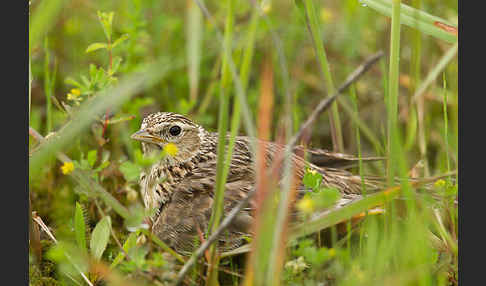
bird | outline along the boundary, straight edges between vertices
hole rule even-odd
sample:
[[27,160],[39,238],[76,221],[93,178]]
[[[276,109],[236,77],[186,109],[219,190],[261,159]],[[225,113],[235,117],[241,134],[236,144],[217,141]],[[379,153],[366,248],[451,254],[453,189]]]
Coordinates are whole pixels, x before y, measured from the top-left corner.
[[[140,129],[130,137],[140,142],[144,156],[153,156],[161,153],[168,144],[174,144],[177,150],[175,154],[164,156],[140,174],[139,186],[145,207],[155,211],[151,217],[153,233],[165,243],[179,253],[188,255],[194,250],[202,233],[206,233],[213,208],[216,181],[218,133],[209,131],[185,116],[171,112],[155,112],[143,118]],[[361,195],[362,180],[360,176],[350,173],[346,168],[358,159],[350,155],[332,152],[322,149],[305,149],[309,155],[307,160],[300,154],[305,148],[298,144],[290,154],[297,178],[301,181],[307,169],[322,173],[323,184],[328,187],[333,187],[346,196],[356,197]],[[236,136],[224,193],[224,214],[226,214],[242,200],[256,184],[256,174],[254,166],[254,157],[250,146],[252,138],[245,136]],[[218,250],[223,252],[232,250],[244,244],[249,236],[254,214],[250,206],[241,211],[219,240]],[[268,168],[277,155],[285,150],[286,145],[255,139],[265,147],[265,163]],[[298,190],[305,190],[301,184]]]

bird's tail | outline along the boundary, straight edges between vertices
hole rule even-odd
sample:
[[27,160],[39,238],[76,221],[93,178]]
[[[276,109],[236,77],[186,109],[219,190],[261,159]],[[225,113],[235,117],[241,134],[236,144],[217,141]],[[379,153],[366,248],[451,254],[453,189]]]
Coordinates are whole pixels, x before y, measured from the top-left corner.
[[[319,172],[323,175],[323,182],[328,186],[337,188],[346,194],[355,194],[370,193],[386,189],[389,185],[386,177],[368,175],[361,177],[345,170],[333,168],[320,168]],[[405,181],[415,187],[419,187],[423,189],[429,190],[436,181],[444,177],[449,177],[456,174],[452,172],[440,176],[427,178],[403,178],[395,177],[393,181],[393,185],[400,185]]]

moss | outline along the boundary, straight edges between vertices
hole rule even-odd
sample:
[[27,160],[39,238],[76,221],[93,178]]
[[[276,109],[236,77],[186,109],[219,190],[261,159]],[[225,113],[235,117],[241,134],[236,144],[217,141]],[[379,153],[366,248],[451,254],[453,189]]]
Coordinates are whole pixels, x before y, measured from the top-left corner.
[[30,285],[35,286],[44,286],[63,285],[57,280],[56,273],[56,267],[55,263],[49,260],[45,259],[45,255],[48,250],[53,244],[50,240],[41,240],[42,252],[42,259],[39,263],[31,262],[29,265],[29,275]]
[[[52,277],[46,276],[44,271],[41,271],[41,269],[46,267],[43,267],[43,263],[41,263],[40,270],[38,265],[32,263],[32,264],[29,265],[29,285],[36,286],[53,286],[62,285],[59,281]],[[49,265],[48,269],[50,269],[54,265],[51,263],[52,265]]]

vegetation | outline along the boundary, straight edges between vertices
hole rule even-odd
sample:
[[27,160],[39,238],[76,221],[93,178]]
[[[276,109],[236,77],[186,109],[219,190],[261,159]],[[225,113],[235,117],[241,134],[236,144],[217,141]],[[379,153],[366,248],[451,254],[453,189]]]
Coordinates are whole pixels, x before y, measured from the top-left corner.
[[[144,0],[90,1],[32,0],[30,6],[29,57],[30,84],[29,89],[29,184],[31,215],[29,247],[30,285],[171,285],[189,258],[179,255],[150,233],[146,219],[150,212],[144,209],[138,190],[138,180],[141,170],[174,150],[169,146],[156,158],[143,158],[139,143],[129,138],[139,128],[143,116],[154,111],[171,111],[186,115],[210,130],[232,135],[228,141],[222,135],[219,142],[230,146],[228,153],[220,147],[214,208],[209,235],[217,230],[222,218],[222,201],[229,160],[236,135],[243,134],[288,143],[321,99],[333,94],[352,71],[371,55],[383,49],[385,56],[339,97],[325,115],[318,116],[307,145],[360,156],[386,156],[387,160],[366,163],[361,161],[352,169],[355,173],[385,179],[387,187],[345,207],[316,215],[340,198],[339,192],[321,186],[322,176],[307,172],[303,183],[312,191],[297,203],[297,209],[309,222],[299,225],[288,225],[288,205],[293,195],[291,179],[258,211],[255,237],[248,238],[249,244],[229,253],[219,253],[211,247],[182,280],[192,285],[457,285],[458,249],[457,186],[456,182],[458,119],[457,1],[442,0],[244,1],[166,1]],[[291,174],[290,164],[284,163],[284,172]],[[272,188],[268,183],[258,182],[262,188]],[[256,165],[259,175],[267,171]]]

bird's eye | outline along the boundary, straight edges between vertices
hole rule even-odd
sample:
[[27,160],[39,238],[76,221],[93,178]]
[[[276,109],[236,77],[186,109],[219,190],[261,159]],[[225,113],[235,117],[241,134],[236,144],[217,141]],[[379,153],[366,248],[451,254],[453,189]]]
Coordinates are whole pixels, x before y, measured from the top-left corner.
[[172,126],[169,130],[169,132],[172,136],[176,136],[180,134],[181,132],[181,128],[179,126],[175,125],[176,126]]

